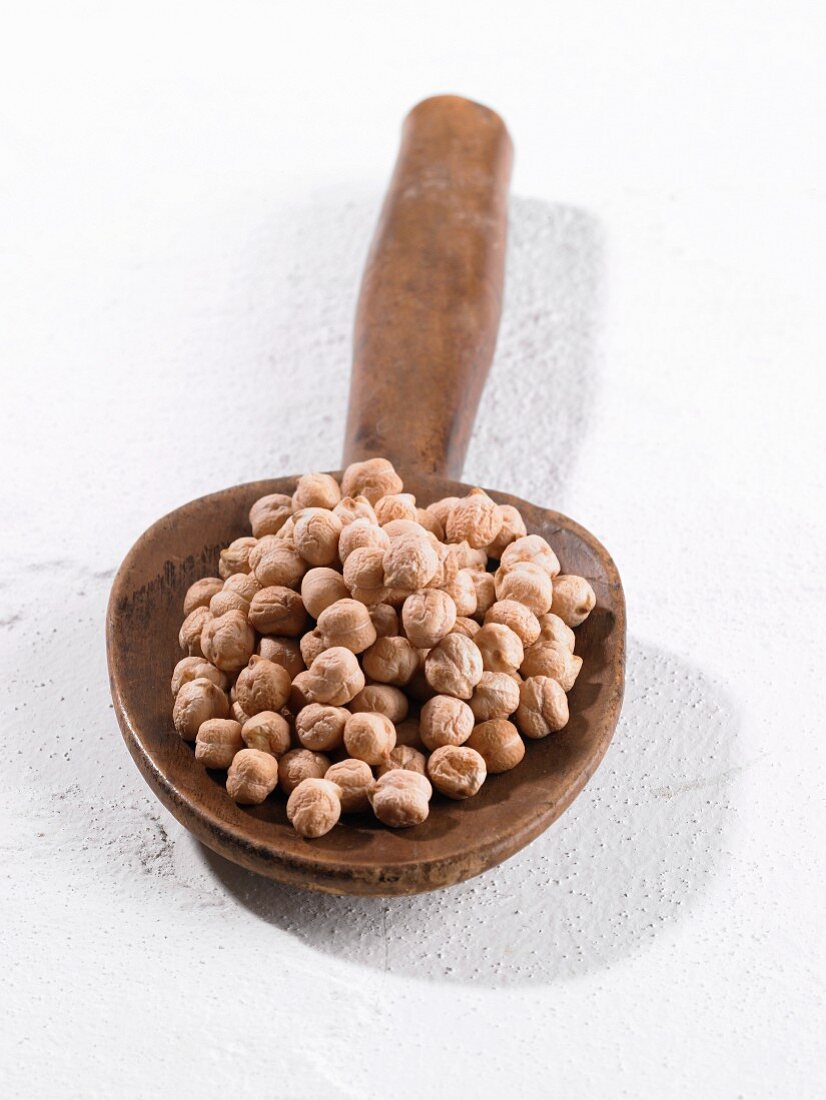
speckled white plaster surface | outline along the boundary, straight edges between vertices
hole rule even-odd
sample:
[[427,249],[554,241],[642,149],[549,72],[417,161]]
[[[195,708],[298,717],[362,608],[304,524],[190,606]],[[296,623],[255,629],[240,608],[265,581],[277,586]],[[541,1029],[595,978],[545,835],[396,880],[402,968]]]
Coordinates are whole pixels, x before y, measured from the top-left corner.
[[[0,1093],[5,1097],[820,1097],[826,1090],[823,1061],[823,495],[824,109],[822,8],[796,2],[773,12],[755,5],[454,4],[320,5],[25,7],[0,45],[0,285],[2,385],[0,572],[0,700],[4,762],[0,770]],[[501,868],[438,895],[382,901],[316,897],[259,880],[203,850],[151,797],[123,747],[109,703],[103,639],[104,609],[113,572],[131,543],[154,518],[192,497],[241,480],[338,465],[357,281],[405,109],[424,94],[449,87],[485,100],[506,114],[517,143],[506,309],[498,351],[467,462],[465,476],[575,515],[609,545],[625,580],[630,626],[627,701],[606,762],[569,812],[543,837]]]

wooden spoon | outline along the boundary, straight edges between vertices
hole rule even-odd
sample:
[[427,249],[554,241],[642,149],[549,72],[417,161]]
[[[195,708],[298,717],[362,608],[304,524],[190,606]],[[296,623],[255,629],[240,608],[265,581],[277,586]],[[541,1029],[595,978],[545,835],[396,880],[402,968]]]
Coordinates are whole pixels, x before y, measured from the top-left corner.
[[[283,882],[329,893],[387,895],[416,893],[454,884],[500,863],[540,834],[570,805],[602,760],[618,720],[624,685],[625,609],[619,574],[608,553],[588,531],[567,517],[493,490],[491,496],[520,510],[530,531],[547,537],[566,571],[587,576],[597,595],[597,606],[576,635],[584,666],[569,699],[572,719],[562,732],[528,743],[525,760],[513,771],[490,777],[476,797],[460,803],[435,796],[429,820],[413,829],[393,831],[366,816],[345,821],[321,839],[304,840],[287,824],[284,798],[276,795],[254,809],[236,805],[225,792],[223,773],[210,772],[195,762],[192,747],[176,736],[171,719],[170,674],[180,655],[177,643],[185,591],[198,577],[215,574],[220,549],[248,530],[248,508],[263,494],[293,491],[293,476],[242,485],[192,501],[156,522],[133,546],[115,577],[107,614],[107,647],[112,697],[125,742],[146,780],[170,812],[206,845],[238,864]],[[470,487],[450,479],[460,474],[478,401],[493,354],[501,306],[506,234],[506,203],[512,148],[504,123],[492,110],[456,97],[438,97],[419,104],[405,121],[401,150],[366,267],[356,319],[353,372],[344,463],[376,454],[391,458],[421,505]]]

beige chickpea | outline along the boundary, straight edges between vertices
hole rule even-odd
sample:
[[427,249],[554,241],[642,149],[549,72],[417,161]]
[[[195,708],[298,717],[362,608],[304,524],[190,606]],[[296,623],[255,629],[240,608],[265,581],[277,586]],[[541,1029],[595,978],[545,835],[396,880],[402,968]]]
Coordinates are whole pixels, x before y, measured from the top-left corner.
[[439,563],[437,552],[428,539],[412,535],[403,535],[391,540],[390,548],[385,551],[383,559],[384,575],[384,584],[391,589],[395,588],[410,591],[426,587],[436,574]]
[[369,793],[374,783],[373,773],[369,765],[361,760],[348,758],[332,765],[325,774],[324,778],[334,783],[339,789],[342,813],[362,813],[370,808]]
[[445,528],[447,542],[454,543],[467,541],[471,547],[478,548],[486,547],[495,540],[502,526],[502,517],[496,504],[482,489],[474,489],[465,497],[460,499],[448,512]]
[[478,600],[474,578],[474,573],[469,569],[465,568],[458,571],[452,581],[448,582],[441,587],[453,600],[456,606],[457,615],[463,617],[471,617],[476,613]]
[[242,611],[232,610],[217,618],[211,618],[204,626],[201,637],[201,644],[204,655],[211,663],[223,671],[229,673],[238,672],[247,664],[255,649],[255,632]]
[[187,615],[179,631],[179,646],[190,656],[204,657],[201,641],[204,627],[213,617],[208,607],[199,606]]
[[361,603],[349,597],[338,601],[323,611],[318,619],[317,628],[328,647],[341,646],[356,654],[360,653],[369,648],[377,639],[376,631],[367,608]]
[[373,765],[380,763],[385,759],[395,746],[396,740],[395,728],[391,720],[384,715],[376,712],[362,712],[349,715],[344,730],[344,745],[349,755],[354,758],[363,760],[367,763]]
[[273,634],[289,637],[298,637],[305,628],[307,619],[305,608],[298,593],[287,587],[274,585],[263,588],[251,600],[248,616],[250,622],[260,633]]
[[339,540],[338,548],[340,561],[343,565],[354,550],[365,548],[379,549],[383,551],[387,549],[390,543],[390,537],[384,529],[368,519],[360,518],[343,527]]
[[231,717],[243,727],[246,722],[248,721],[250,716],[246,714],[240,704],[236,700],[231,702],[230,711]]
[[331,567],[317,567],[311,569],[306,573],[301,582],[300,592],[302,601],[308,613],[315,619],[328,607],[337,601],[348,596],[349,592],[341,574]]
[[294,531],[295,525],[295,519],[292,514],[286,520],[278,532],[273,536],[276,542],[281,545],[295,551]]
[[405,637],[381,637],[363,655],[362,662],[365,673],[375,682],[402,686],[407,685],[419,667],[420,660],[417,651]]
[[270,754],[246,747],[237,753],[229,766],[226,785],[228,794],[235,802],[245,805],[256,805],[262,803],[275,788],[278,781],[279,765],[275,757]]
[[229,701],[226,695],[212,680],[205,678],[197,678],[182,685],[176,696],[173,708],[173,723],[176,730],[183,740],[194,741],[201,725],[208,720],[214,718],[227,718],[229,714]]
[[380,592],[384,590],[384,556],[387,550],[379,546],[362,546],[353,549],[347,558],[343,566],[343,579],[347,589],[365,589]]
[[383,526],[395,520],[406,520],[417,521],[417,512],[415,498],[411,493],[397,493],[383,496],[374,503],[374,508],[379,524]]
[[539,641],[527,650],[519,671],[524,678],[547,676],[557,681],[566,693],[572,689],[582,665],[582,659],[572,654],[567,647],[556,642]]
[[501,566],[495,575],[495,584],[497,601],[514,600],[523,604],[537,615],[543,614],[550,610],[553,593],[551,577],[543,567],[532,562],[519,561],[510,566]]
[[258,645],[258,655],[279,665],[286,670],[291,680],[306,668],[301,653],[299,643],[295,638],[276,636],[262,636]]
[[470,547],[465,541],[456,545],[458,549],[462,568],[467,569],[474,573],[486,572],[487,568],[488,560],[486,549]]
[[306,633],[301,637],[299,645],[302,659],[305,666],[309,668],[316,657],[329,647],[324,637],[317,628]]
[[253,504],[250,510],[249,519],[252,530],[254,536],[259,539],[266,535],[274,535],[278,533],[290,517],[293,509],[291,498],[284,494],[275,493],[262,497]]
[[471,570],[470,574],[476,595],[476,606],[474,615],[481,620],[496,600],[494,577],[491,573]]
[[408,718],[396,724],[396,738],[397,746],[408,746],[423,749],[423,744],[420,737],[419,726],[419,721],[417,717],[408,717]]
[[573,630],[557,615],[553,612],[549,612],[538,618],[540,629],[539,638],[545,641],[553,641],[563,646],[573,653],[575,648],[576,637]]
[[497,672],[485,671],[470,700],[469,704],[477,723],[498,719],[505,719],[515,712],[519,704],[519,685],[512,675],[506,672]]
[[382,763],[377,766],[377,774],[380,776],[391,770],[398,769],[416,772],[425,776],[426,766],[426,755],[413,746],[397,745],[389,754]]
[[525,756],[525,745],[515,725],[504,719],[492,719],[476,725],[467,743],[468,747],[478,752],[484,760],[488,774],[502,773],[516,767]]
[[322,508],[332,510],[341,499],[341,490],[338,483],[333,476],[325,473],[311,473],[299,477],[292,498],[293,510],[297,512],[305,508]]
[[499,600],[491,606],[485,614],[484,621],[485,625],[497,623],[507,626],[519,637],[524,647],[528,647],[538,640],[540,636],[540,621],[531,609],[514,599]]
[[364,461],[352,463],[345,470],[342,478],[341,491],[346,496],[363,495],[374,505],[381,497],[402,492],[404,484],[390,461],[383,458],[372,458]]
[[171,688],[173,697],[177,695],[181,687],[186,683],[198,678],[205,678],[210,680],[220,688],[225,691],[227,687],[227,679],[226,675],[202,657],[192,656],[183,658],[176,664],[171,680]]
[[469,638],[474,638],[481,628],[480,623],[466,616],[458,616],[451,633],[460,634]]
[[553,583],[553,596],[552,611],[568,626],[573,628],[581,624],[592,611],[596,603],[596,596],[591,584],[584,578],[577,575],[561,575],[554,577]]
[[524,648],[518,635],[505,624],[491,623],[482,627],[473,640],[481,654],[484,670],[491,672],[513,672],[520,668],[524,657]]
[[291,681],[289,675],[283,667],[257,655],[252,655],[248,664],[240,673],[235,685],[236,698],[247,715],[252,716],[262,711],[279,711],[286,703],[289,697]]
[[183,607],[184,615],[187,616],[198,607],[208,607],[212,597],[223,588],[224,582],[221,578],[213,577],[205,577],[193,583],[187,591]]
[[249,601],[245,600],[239,593],[231,590],[222,590],[214,595],[210,600],[209,609],[213,617],[219,617],[229,611],[238,610],[246,614],[249,608]]
[[563,728],[568,723],[569,713],[567,697],[564,691],[557,681],[545,676],[527,678],[520,686],[520,703],[516,712],[515,721],[521,733],[529,738],[538,739]]
[[299,783],[308,778],[323,778],[331,764],[330,758],[323,753],[302,748],[290,750],[279,759],[279,787],[289,796]]
[[444,527],[436,515],[432,513],[426,508],[417,507],[416,512],[416,519],[418,523],[432,534],[439,541],[443,541],[445,537]]
[[441,526],[444,531],[446,526],[448,515],[455,505],[458,504],[461,498],[457,497],[445,497],[427,506],[426,510],[430,516],[434,518]]
[[350,715],[349,711],[341,707],[321,704],[310,704],[302,709],[296,717],[296,733],[302,746],[313,751],[330,752],[340,747],[343,743],[345,725]]
[[498,505],[499,513],[502,519],[502,525],[497,536],[486,548],[487,555],[492,558],[499,559],[506,548],[513,542],[527,534],[525,523],[519,511],[511,505]]
[[333,511],[341,521],[344,527],[363,518],[376,526],[378,522],[372,504],[365,496],[358,495],[354,497],[346,496],[335,507]]
[[232,591],[238,593],[248,604],[257,591],[259,591],[261,586],[253,574],[237,573],[239,574],[233,574],[224,581],[223,586],[223,591]]
[[407,695],[400,688],[387,684],[372,684],[367,686],[349,703],[349,708],[352,713],[360,713],[364,712],[385,714],[393,723],[402,722],[407,718],[409,711],[409,704]]
[[298,834],[307,838],[317,838],[326,834],[337,824],[342,810],[339,788],[335,783],[321,778],[307,778],[297,785],[288,798],[286,810],[288,819]]
[[293,536],[296,550],[303,560],[311,566],[328,566],[338,561],[338,543],[342,528],[341,520],[331,511],[318,508],[307,508],[295,515]]
[[438,541],[430,531],[416,520],[403,518],[391,520],[383,525],[382,529],[391,541],[403,535],[411,535],[427,541],[436,548]]
[[435,750],[428,759],[427,766],[428,777],[435,788],[448,797],[459,800],[474,796],[479,791],[487,775],[487,770],[484,758],[475,750],[464,745],[459,746],[447,745]]
[[291,733],[289,723],[283,715],[272,711],[261,711],[246,719],[241,728],[241,737],[246,747],[269,753],[278,758],[288,752],[291,742]]
[[315,658],[307,674],[306,684],[311,701],[341,706],[351,701],[365,686],[364,675],[356,657],[349,649],[334,645]]
[[236,720],[213,718],[201,723],[195,741],[195,758],[208,768],[227,769],[238,751],[244,748],[244,742],[241,736],[241,726]]
[[542,536],[532,534],[522,536],[511,543],[504,549],[500,560],[503,567],[509,568],[519,562],[528,562],[538,565],[548,573],[551,578],[555,577],[560,571],[560,564],[556,554],[548,543]]
[[218,570],[219,576],[225,579],[235,573],[247,573],[251,571],[250,560],[250,555],[257,543],[257,538],[245,536],[235,540],[227,547],[220,552]]
[[295,676],[292,681],[288,706],[291,712],[296,714],[304,707],[316,701],[311,689],[313,680],[308,669]]
[[413,593],[405,599],[402,609],[402,622],[406,636],[413,646],[422,649],[432,648],[453,629],[457,616],[455,603],[449,594],[439,589],[424,589]]
[[296,590],[300,587],[301,581],[308,568],[308,564],[289,542],[276,536],[267,536],[260,540],[250,558],[252,570],[262,589],[277,586]]
[[419,736],[424,746],[431,751],[446,745],[461,745],[467,740],[474,726],[474,713],[466,702],[451,696],[437,695],[426,702],[421,711],[419,722]]
[[425,821],[429,813],[429,803],[432,792],[431,784],[427,778],[417,772],[396,768],[385,772],[376,782],[370,790],[370,802],[377,819],[387,826],[394,828],[403,828],[412,827]]
[[368,608],[371,620],[375,628],[377,637],[397,636],[400,630],[399,617],[395,608],[389,604],[379,603]]
[[425,674],[428,682],[437,693],[452,696],[466,700],[470,699],[484,671],[482,657],[473,640],[458,634],[450,634],[428,653],[425,663]]

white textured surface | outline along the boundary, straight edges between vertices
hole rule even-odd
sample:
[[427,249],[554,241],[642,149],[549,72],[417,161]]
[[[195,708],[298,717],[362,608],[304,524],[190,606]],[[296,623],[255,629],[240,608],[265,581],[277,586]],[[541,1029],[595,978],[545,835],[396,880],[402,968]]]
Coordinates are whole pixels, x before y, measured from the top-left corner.
[[[824,516],[822,448],[824,267],[823,8],[683,5],[420,4],[180,7],[20,9],[0,48],[4,115],[0,122],[0,295],[3,317],[0,693],[5,764],[0,770],[3,942],[0,1092],[5,1096],[323,1096],[808,1097],[823,1096],[823,724]],[[380,902],[325,899],[271,886],[207,854],[155,803],[125,752],[108,705],[102,618],[111,575],[131,542],[154,517],[193,496],[240,480],[338,464],[347,382],[349,332],[359,272],[404,109],[424,94],[449,87],[491,102],[507,116],[519,149],[514,201],[506,318],[465,475],[576,515],[611,547],[625,579],[631,628],[627,702],[610,756],[583,795],[552,831],[502,868],[438,896]]]

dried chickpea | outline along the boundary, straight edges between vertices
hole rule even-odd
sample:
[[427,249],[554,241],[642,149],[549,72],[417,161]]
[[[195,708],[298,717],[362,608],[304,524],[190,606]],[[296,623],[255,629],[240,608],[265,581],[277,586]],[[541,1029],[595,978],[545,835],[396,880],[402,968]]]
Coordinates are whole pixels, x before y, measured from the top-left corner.
[[522,536],[511,543],[503,552],[501,558],[501,565],[508,569],[519,562],[530,562],[544,568],[551,578],[555,577],[560,571],[560,564],[556,554],[545,539],[541,536],[532,534]]
[[427,541],[437,549],[438,541],[433,534],[416,520],[402,518],[392,520],[383,525],[382,529],[391,541],[403,535],[411,535]]
[[407,746],[421,749],[424,745],[421,741],[419,727],[419,720],[414,717],[410,717],[396,724],[396,736],[397,746]]
[[453,629],[457,616],[455,603],[449,594],[439,589],[424,589],[413,593],[405,599],[402,609],[402,621],[405,633],[411,644],[417,648],[432,648]]
[[362,712],[349,715],[344,730],[344,744],[350,757],[362,760],[372,765],[381,763],[389,754],[395,746],[396,742],[395,728],[391,720],[382,714],[374,712]]
[[238,593],[248,604],[257,591],[259,591],[261,586],[252,573],[247,574],[241,573],[233,574],[224,581],[223,586],[223,591],[230,591]]
[[504,719],[492,719],[476,725],[467,743],[468,747],[477,751],[484,759],[488,774],[501,773],[512,769],[521,762],[525,754],[525,745],[514,724]]
[[482,657],[477,647],[471,639],[459,634],[449,634],[428,653],[425,663],[425,674],[428,682],[437,693],[454,696],[460,699],[470,699],[484,671]]
[[476,607],[474,613],[478,618],[483,618],[486,613],[496,601],[494,576],[487,572],[475,571],[471,570],[470,574],[476,593]]
[[528,649],[519,670],[523,677],[547,676],[557,681],[566,693],[572,689],[582,665],[582,659],[572,654],[567,647],[556,642],[539,641]]
[[203,630],[206,624],[212,620],[213,616],[207,607],[199,606],[187,615],[180,629],[179,636],[180,647],[190,656],[204,657],[201,641]]
[[257,542],[255,537],[245,536],[235,540],[220,553],[218,571],[220,576],[225,579],[236,573],[250,573],[250,555]]
[[498,509],[502,520],[502,525],[497,536],[486,548],[488,556],[495,559],[499,559],[506,548],[513,542],[527,534],[525,523],[519,511],[511,505],[499,505]]
[[481,654],[484,670],[490,672],[513,672],[520,668],[524,657],[524,648],[518,635],[506,625],[498,623],[491,623],[482,627],[473,640]]
[[469,705],[461,700],[451,696],[437,695],[426,702],[422,709],[419,724],[419,734],[421,741],[427,749],[431,751],[446,745],[461,745],[469,738],[474,726],[474,715]]
[[369,793],[375,781],[370,766],[363,761],[347,758],[331,766],[325,774],[324,778],[336,784],[339,789],[342,813],[361,813],[370,808]]
[[258,646],[258,655],[279,665],[284,668],[292,679],[305,668],[298,641],[294,638],[274,636],[265,636],[260,639]]
[[176,696],[173,708],[173,723],[176,730],[183,740],[194,741],[201,725],[208,720],[214,718],[227,718],[229,713],[229,701],[226,695],[212,680],[205,678],[197,678],[182,685]]
[[296,590],[300,587],[301,581],[308,568],[307,564],[295,547],[290,545],[287,539],[274,536],[267,536],[261,539],[250,556],[251,569],[263,589],[276,586],[281,586]]
[[306,675],[306,689],[311,701],[341,706],[351,701],[365,686],[364,675],[356,657],[350,650],[339,646],[333,646],[316,657]]
[[397,745],[377,768],[378,775],[380,776],[391,770],[399,769],[416,772],[425,776],[426,766],[426,755],[414,747],[403,745]]
[[295,551],[294,532],[294,525],[295,523],[294,516],[290,515],[286,520],[283,525],[273,538],[282,545],[288,546],[291,550]]
[[495,672],[485,671],[469,703],[477,724],[496,719],[506,719],[517,710],[520,699],[518,682],[508,672]]
[[331,763],[329,757],[321,753],[302,748],[290,750],[279,759],[279,784],[284,793],[289,794],[297,787],[299,783],[308,778],[323,778]]
[[464,568],[458,571],[453,579],[441,586],[442,590],[449,594],[455,603],[458,617],[469,617],[475,615],[477,608],[477,599],[476,586],[474,582],[474,574],[470,569]]
[[541,632],[540,627],[540,621],[532,611],[517,600],[507,599],[499,600],[491,606],[485,614],[484,625],[499,623],[508,627],[518,635],[524,647],[528,647],[538,640]]
[[374,508],[379,524],[383,526],[395,520],[410,520],[415,522],[417,518],[417,511],[415,497],[408,493],[396,493],[383,496],[374,503]]
[[210,680],[223,690],[227,689],[227,678],[224,673],[211,664],[202,657],[193,656],[183,658],[177,663],[173,672],[171,682],[173,698],[184,684],[198,678],[205,678]]
[[586,619],[596,604],[596,596],[592,587],[585,578],[574,575],[557,575],[553,581],[553,599],[552,610],[568,627],[576,627]]
[[474,548],[465,542],[456,544],[462,568],[467,569],[474,573],[486,572],[488,560],[486,550],[482,548]]
[[266,535],[274,535],[278,533],[292,514],[292,501],[290,497],[284,494],[275,493],[262,497],[252,505],[249,515],[249,519],[254,537],[259,539]]
[[384,824],[394,828],[412,827],[423,822],[429,814],[429,802],[432,792],[431,784],[426,777],[417,772],[397,768],[384,773],[376,782],[370,792],[370,802],[377,818]]
[[400,637],[381,637],[363,654],[362,662],[365,673],[373,680],[382,683],[403,686],[409,682],[419,667],[419,656],[416,650],[407,639]]
[[225,672],[237,672],[247,664],[255,649],[255,633],[243,612],[235,610],[228,612],[217,618],[212,618],[205,624],[201,636],[201,646],[205,657],[214,665]]
[[302,747],[315,751],[328,752],[340,747],[343,743],[345,725],[350,715],[349,711],[341,707],[319,704],[310,704],[302,709],[296,717],[296,732]]
[[460,499],[448,512],[445,528],[447,542],[454,543],[467,541],[471,547],[478,548],[486,547],[495,540],[502,526],[502,517],[496,504],[482,489],[473,489],[466,497]]
[[223,589],[223,579],[214,577],[205,577],[193,583],[187,591],[183,607],[184,615],[187,616],[198,607],[208,607],[211,597]]
[[288,702],[288,706],[291,712],[296,714],[304,707],[316,701],[311,691],[312,678],[310,676],[309,670],[305,670],[293,678],[290,691],[290,697]]
[[262,803],[275,788],[278,782],[279,764],[273,755],[246,747],[237,753],[229,766],[226,785],[229,796],[239,804],[254,805]]
[[371,606],[368,610],[378,637],[398,636],[400,627],[398,613],[390,604],[380,603]]
[[427,763],[427,774],[434,787],[449,798],[460,800],[473,796],[479,791],[487,775],[487,770],[484,758],[475,750],[466,746],[446,745],[435,750],[430,756]]
[[339,540],[339,557],[342,564],[346,562],[348,557],[354,550],[367,547],[384,550],[390,545],[390,538],[383,528],[368,519],[359,518],[343,528]]
[[515,718],[517,726],[523,735],[535,739],[541,738],[561,729],[568,723],[569,711],[567,697],[564,691],[556,681],[548,677],[539,676],[526,679],[520,686],[520,702]]
[[384,591],[384,556],[387,551],[379,546],[370,546],[366,545],[354,548],[348,556],[343,568],[343,580],[348,589],[364,589],[380,591]]
[[240,673],[235,685],[236,698],[247,715],[252,716],[262,711],[279,711],[286,703],[289,697],[291,681],[288,673],[281,665],[254,654],[248,664]]
[[455,505],[458,504],[461,498],[457,497],[446,497],[427,506],[425,510],[444,530],[446,526],[448,515]]
[[523,604],[537,615],[543,614],[550,610],[553,593],[551,577],[543,567],[532,562],[519,561],[508,567],[502,564],[495,575],[495,582],[497,601],[514,600]]
[[308,613],[315,619],[328,607],[340,599],[348,597],[349,593],[341,574],[331,567],[317,567],[311,569],[306,573],[301,582],[300,592],[302,601]]
[[246,614],[249,607],[249,601],[245,600],[239,593],[231,590],[222,590],[214,595],[210,600],[209,609],[213,617],[218,617],[232,610],[239,610]]
[[341,521],[344,527],[360,519],[366,519],[376,526],[378,522],[371,503],[365,496],[359,495],[355,497],[344,497],[335,507],[333,511]]
[[335,478],[328,474],[322,473],[311,473],[299,477],[292,498],[292,503],[295,513],[305,508],[322,508],[332,510],[341,500],[341,490]]
[[295,637],[301,634],[306,625],[307,615],[300,596],[289,587],[274,585],[263,588],[255,594],[251,602],[248,615],[250,623],[261,633],[274,634],[290,637]]
[[232,718],[236,721],[243,727],[248,720],[250,716],[246,714],[241,706],[236,700],[231,703],[230,711]]
[[319,508],[306,508],[295,515],[293,537],[296,549],[301,558],[311,566],[328,566],[338,560],[338,543],[342,528],[341,520],[331,511]]
[[270,711],[260,711],[255,715],[246,719],[241,728],[241,737],[246,747],[269,753],[277,758],[282,756],[289,750],[291,742],[291,735],[289,723],[281,714]]
[[554,641],[568,649],[572,654],[574,650],[576,637],[573,630],[557,615],[553,611],[541,616],[538,620],[540,627],[540,638],[545,641]]
[[304,664],[308,669],[312,663],[325,649],[329,647],[318,628],[304,634],[299,641],[300,653]]
[[399,688],[386,684],[373,684],[365,687],[349,704],[349,708],[352,713],[370,712],[383,714],[394,723],[401,722],[408,718],[409,706],[407,695]]
[[465,616],[458,616],[451,633],[460,634],[469,638],[474,638],[481,628],[480,624],[473,619]]
[[364,461],[352,463],[345,470],[342,478],[341,491],[346,496],[362,495],[367,498],[371,504],[375,504],[383,496],[402,492],[403,483],[390,461],[383,458],[372,458]]
[[336,602],[322,612],[318,619],[317,628],[327,647],[341,646],[356,654],[360,653],[369,648],[378,638],[368,610],[364,604],[350,598],[346,598]]
[[287,803],[287,817],[298,834],[307,838],[317,838],[329,832],[339,820],[342,808],[339,789],[335,783],[321,778],[307,778],[297,785],[289,797]]
[[227,769],[238,751],[245,747],[241,734],[241,726],[236,720],[213,718],[202,723],[197,734],[195,744],[195,759],[209,768]]
[[414,535],[403,535],[391,540],[391,545],[384,553],[383,561],[384,571],[384,584],[389,588],[396,588],[408,591],[413,591],[426,587],[436,574],[439,563],[437,552],[429,541]]

